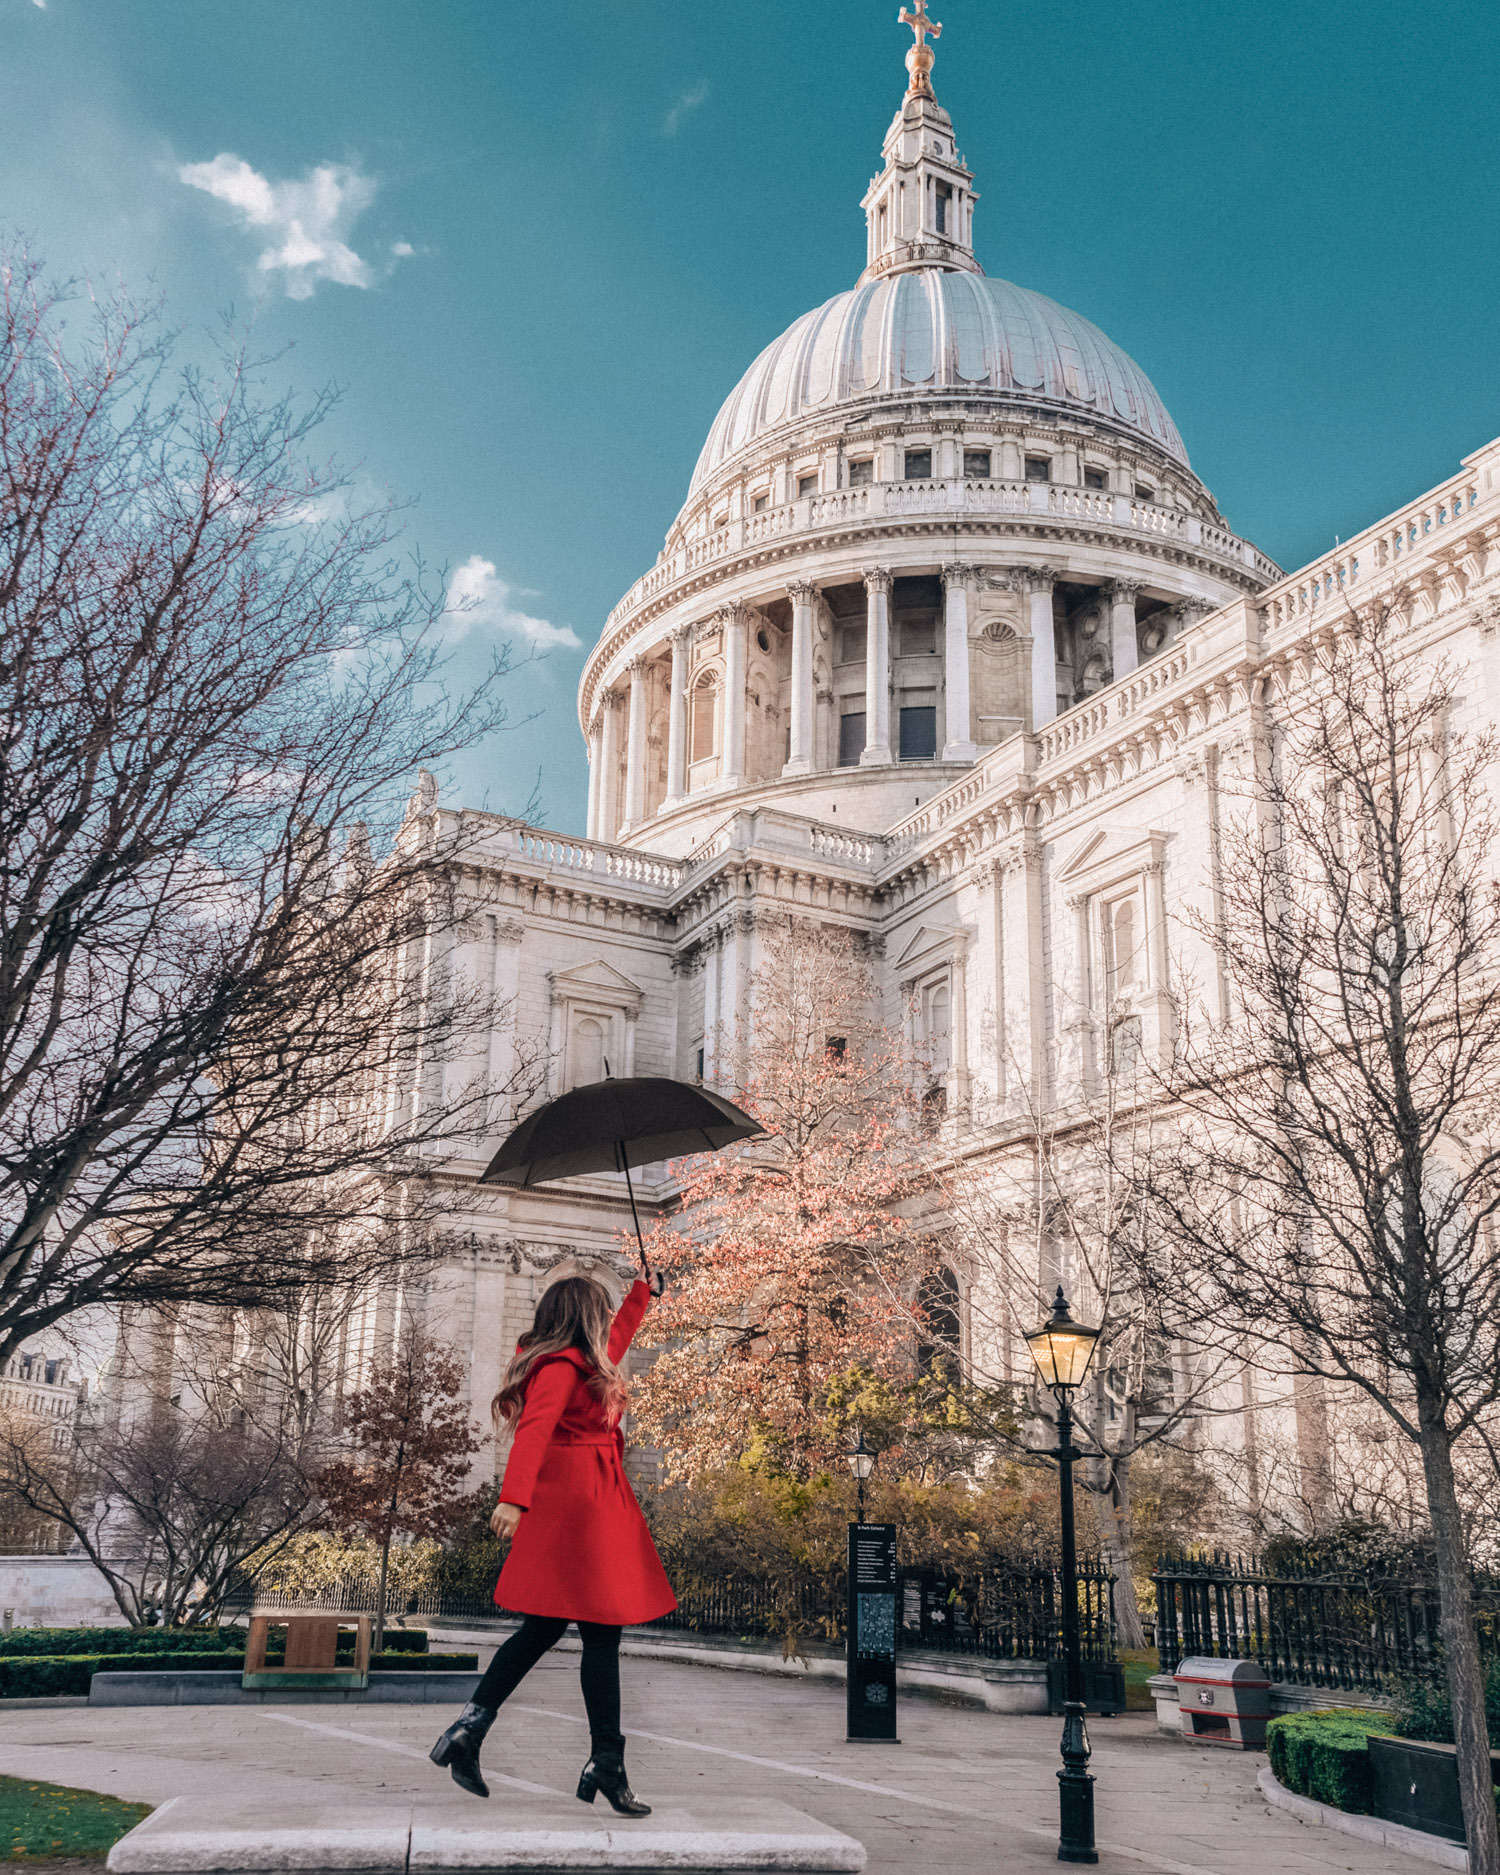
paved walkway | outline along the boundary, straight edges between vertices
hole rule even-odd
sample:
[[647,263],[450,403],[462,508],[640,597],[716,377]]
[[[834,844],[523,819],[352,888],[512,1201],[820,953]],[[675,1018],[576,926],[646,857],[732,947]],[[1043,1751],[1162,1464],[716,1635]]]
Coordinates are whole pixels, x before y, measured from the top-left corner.
[[[1057,1720],[991,1715],[920,1699],[903,1702],[900,1746],[843,1743],[843,1688],[675,1663],[626,1660],[624,1668],[632,1782],[648,1800],[700,1809],[721,1795],[776,1797],[862,1840],[869,1850],[869,1875],[978,1875],[1055,1869]],[[445,1716],[431,1707],[0,1709],[0,1773],[60,1781],[150,1803],[188,1792],[258,1793],[270,1809],[283,1798],[379,1805],[421,1792],[445,1792],[459,1811],[475,1803],[425,1760]],[[1158,1734],[1149,1715],[1131,1715],[1092,1726],[1103,1875],[1304,1875],[1347,1870],[1363,1875],[1426,1875],[1429,1866],[1269,1810],[1254,1787],[1264,1757],[1189,1746]],[[484,1754],[498,1812],[510,1791],[570,1793],[588,1748],[573,1654],[548,1657],[502,1713]]]

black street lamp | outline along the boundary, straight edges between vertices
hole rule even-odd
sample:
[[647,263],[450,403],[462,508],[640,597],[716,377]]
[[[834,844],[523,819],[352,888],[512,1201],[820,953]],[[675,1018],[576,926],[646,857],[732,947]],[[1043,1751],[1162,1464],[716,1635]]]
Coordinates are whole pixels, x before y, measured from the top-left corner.
[[1085,1455],[1072,1445],[1073,1420],[1070,1397],[1084,1379],[1101,1331],[1072,1320],[1062,1288],[1059,1284],[1050,1318],[1025,1337],[1041,1378],[1057,1400],[1059,1446],[1055,1453],[1060,1473],[1062,1561],[1062,1632],[1065,1668],[1064,1721],[1061,1744],[1059,1861],[1096,1864],[1098,1857],[1094,1836],[1093,1777],[1088,1770],[1090,1750],[1085,1719],[1078,1612],[1076,1539],[1072,1477],[1073,1461]]
[[865,1440],[862,1427],[856,1427],[854,1444],[846,1455],[846,1460],[857,1485],[857,1519],[862,1524],[865,1519],[864,1492],[865,1484],[871,1475],[879,1452],[868,1446]]

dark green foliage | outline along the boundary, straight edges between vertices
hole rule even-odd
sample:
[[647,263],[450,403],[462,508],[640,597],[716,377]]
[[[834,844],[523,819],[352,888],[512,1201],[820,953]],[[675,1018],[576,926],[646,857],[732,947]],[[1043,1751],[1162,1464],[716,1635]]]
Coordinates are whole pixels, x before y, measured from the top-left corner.
[[1371,1811],[1373,1793],[1367,1740],[1371,1733],[1390,1733],[1396,1728],[1391,1714],[1349,1707],[1318,1712],[1289,1714],[1271,1719],[1266,1731],[1271,1771],[1285,1788],[1338,1809],[1365,1815]]
[[[406,1630],[388,1627],[384,1636],[383,1651],[389,1653],[427,1654],[429,1646],[429,1636],[427,1630],[417,1629]],[[340,1641],[341,1650],[344,1645],[346,1637],[341,1634]],[[352,1649],[354,1636],[350,1634],[347,1638]]]
[[[1409,1675],[1398,1683],[1395,1712],[1395,1730],[1402,1736],[1426,1742],[1454,1743],[1451,1701],[1446,1679],[1441,1672]],[[1485,1665],[1485,1710],[1491,1748],[1500,1749],[1500,1657],[1492,1656]]]
[[150,1651],[221,1650],[227,1646],[244,1646],[245,1630],[210,1627],[187,1629],[98,1627],[16,1629],[0,1636],[0,1656],[100,1654]]
[[[93,1673],[169,1671],[241,1671],[244,1664],[243,1635],[238,1649],[145,1649],[132,1653],[101,1654],[97,1652],[62,1656],[0,1656],[0,1700],[64,1695],[87,1696]],[[420,1654],[409,1642],[403,1650],[388,1649],[372,1657],[371,1671],[476,1672],[479,1657],[472,1653]],[[282,1664],[282,1653],[268,1652],[266,1670],[276,1671]],[[340,1666],[352,1665],[352,1648],[346,1657],[341,1651]]]
[[104,1858],[113,1844],[149,1814],[150,1805],[130,1803],[102,1794],[22,1778],[0,1777],[0,1861],[45,1862],[59,1858]]

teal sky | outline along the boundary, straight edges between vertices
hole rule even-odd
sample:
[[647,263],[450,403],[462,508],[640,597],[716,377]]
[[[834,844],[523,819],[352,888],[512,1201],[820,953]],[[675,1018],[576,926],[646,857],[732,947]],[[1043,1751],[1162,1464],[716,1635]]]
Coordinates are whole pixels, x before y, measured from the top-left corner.
[[[0,0],[0,217],[29,233],[55,270],[156,286],[189,327],[260,302],[259,331],[294,384],[346,386],[328,441],[373,486],[414,501],[407,542],[479,601],[454,657],[458,676],[496,634],[549,648],[512,681],[517,727],[455,767],[446,793],[502,810],[522,805],[536,782],[545,824],[581,829],[587,773],[572,700],[581,659],[614,601],[654,559],[717,407],[756,352],[803,311],[853,284],[864,258],[861,197],[906,79],[896,0],[562,0],[522,7],[481,0]],[[1230,523],[1291,569],[1445,475],[1500,430],[1499,8],[1463,0],[1449,6],[1172,0],[1130,7],[1078,0],[931,0],[944,26],[934,79],[981,192],[975,243],[986,270],[1042,291],[1092,318],[1150,374]]]

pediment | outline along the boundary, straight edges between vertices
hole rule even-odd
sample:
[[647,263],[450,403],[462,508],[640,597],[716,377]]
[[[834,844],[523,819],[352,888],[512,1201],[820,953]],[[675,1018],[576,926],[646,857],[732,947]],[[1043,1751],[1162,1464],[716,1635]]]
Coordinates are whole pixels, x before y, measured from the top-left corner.
[[924,922],[918,928],[896,959],[896,970],[903,975],[911,975],[923,968],[938,965],[952,958],[968,944],[970,933],[966,926]]
[[549,979],[554,999],[596,1000],[622,1007],[643,1002],[645,993],[641,987],[602,959],[595,959],[568,969],[549,972]]
[[1057,879],[1077,892],[1100,889],[1112,880],[1160,863],[1171,835],[1163,830],[1150,828],[1123,828],[1105,825],[1086,833],[1059,867]]

